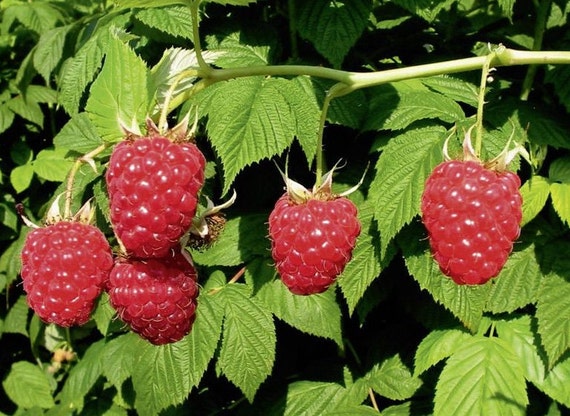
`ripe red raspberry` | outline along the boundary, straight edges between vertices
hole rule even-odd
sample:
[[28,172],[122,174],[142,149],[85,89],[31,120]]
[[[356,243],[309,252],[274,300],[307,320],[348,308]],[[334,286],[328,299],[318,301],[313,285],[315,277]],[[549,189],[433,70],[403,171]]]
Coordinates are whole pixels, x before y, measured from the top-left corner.
[[421,202],[422,220],[428,231],[431,250],[443,273],[451,278],[458,284],[479,285],[498,275],[513,248],[513,242],[519,235],[522,216],[522,200],[519,189],[521,183],[518,176],[511,172],[486,169],[479,161],[469,160],[465,161],[451,160],[439,164],[427,179]]
[[164,137],[149,137],[123,141],[116,146],[112,154],[106,174],[107,187],[110,199],[111,221],[115,232],[130,256],[144,258],[166,256],[178,243],[180,239],[189,229],[196,212],[198,193],[204,181],[205,158],[198,148],[190,142],[175,143]]
[[21,254],[22,264],[21,274],[28,304],[43,321],[66,327],[85,324],[89,319],[96,299],[101,292],[113,265],[113,259],[109,243],[99,229],[87,224],[69,221],[61,221],[46,227],[34,229],[28,234]]
[[269,217],[269,232],[272,248],[272,256],[282,280],[292,293],[300,295],[308,295],[324,292],[336,279],[351,258],[354,246],[361,229],[357,216],[357,207],[345,197],[332,195],[330,189],[332,172],[326,176],[325,184],[320,188],[311,192],[287,178],[288,192],[279,198]]
[[156,258],[144,260],[119,260],[112,269],[107,288],[110,298],[111,305],[115,308],[121,320],[129,325],[132,330],[143,338],[155,345],[159,345],[176,342],[189,333],[195,319],[198,292],[197,277],[195,269],[182,254],[178,253],[165,258]]

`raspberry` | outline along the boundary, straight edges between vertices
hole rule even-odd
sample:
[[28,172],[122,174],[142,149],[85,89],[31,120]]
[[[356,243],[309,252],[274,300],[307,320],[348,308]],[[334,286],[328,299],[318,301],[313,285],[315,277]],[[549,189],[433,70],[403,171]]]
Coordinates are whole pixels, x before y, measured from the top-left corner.
[[520,231],[522,198],[519,192],[520,180],[516,174],[508,171],[496,171],[485,168],[480,162],[471,160],[465,161],[451,160],[439,164],[427,179],[421,202],[422,220],[428,231],[430,244],[433,255],[443,273],[451,278],[458,284],[480,285],[499,274],[512,250],[514,240],[519,237]]
[[357,218],[357,209],[351,201],[344,197],[320,199],[312,197],[299,203],[286,193],[277,202],[269,218],[269,231],[272,247],[272,256],[282,280],[292,293],[300,295],[316,294],[324,291],[332,284],[351,258],[356,239],[360,232],[360,224]]
[[189,229],[196,211],[198,193],[204,181],[205,158],[198,148],[190,142],[175,143],[164,137],[153,137],[122,141],[116,146],[112,154],[106,174],[106,180],[110,200],[111,220],[114,230],[129,255],[142,258],[166,256],[178,243],[180,239]]
[[61,221],[47,227],[34,229],[28,234],[21,254],[22,264],[21,274],[28,304],[43,321],[66,327],[85,324],[89,319],[95,300],[101,292],[113,265],[113,259],[110,247],[103,233],[93,226],[79,222]]
[[111,304],[115,309],[123,322],[127,323],[134,332],[155,345],[159,345],[176,342],[189,333],[194,322],[198,291],[196,269],[179,253],[178,253],[166,258],[155,258],[144,260],[119,260],[112,269],[107,289],[110,297]]

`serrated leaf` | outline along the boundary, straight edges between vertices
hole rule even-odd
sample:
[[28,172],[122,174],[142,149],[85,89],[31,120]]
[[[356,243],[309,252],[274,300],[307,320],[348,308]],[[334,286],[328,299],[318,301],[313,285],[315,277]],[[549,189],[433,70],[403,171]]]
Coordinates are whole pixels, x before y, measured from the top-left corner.
[[410,227],[398,242],[402,249],[408,270],[421,287],[429,292],[436,302],[440,303],[462,322],[472,332],[476,332],[480,324],[487,297],[491,288],[490,284],[478,286],[457,285],[448,277],[443,275],[431,254],[426,241],[418,227]]
[[348,52],[360,37],[366,26],[372,7],[372,2],[368,0],[334,1],[323,0],[316,0],[312,1],[296,1],[296,6],[297,15],[293,17],[297,20],[297,26],[300,36],[310,41],[321,54],[335,67],[340,67]]
[[338,279],[339,285],[347,302],[350,314],[353,313],[358,303],[372,282],[378,277],[381,272],[389,263],[394,254],[394,250],[388,250],[385,254],[384,258],[381,258],[379,250],[379,237],[376,230],[375,224],[372,220],[376,207],[371,198],[365,202],[365,204],[359,207],[358,217],[361,224],[362,231],[357,240],[351,259]]
[[535,218],[544,207],[550,194],[550,182],[548,179],[538,175],[534,175],[520,187],[520,191],[523,201],[522,210],[523,216],[521,226],[525,225]]
[[34,167],[31,163],[15,167],[10,173],[10,182],[17,193],[22,192],[27,189],[30,185],[34,175]]
[[267,65],[269,60],[270,47],[266,45],[251,45],[242,41],[242,31],[237,31],[228,34],[220,40],[215,36],[210,36],[206,38],[208,50],[214,54],[213,64],[222,68],[228,68],[248,66],[260,66]]
[[562,220],[567,226],[570,226],[570,183],[552,183],[550,186],[550,193],[553,206],[556,212]]
[[110,303],[108,294],[105,291],[97,300],[91,316],[102,336],[107,336],[114,331],[119,331],[124,328],[125,324],[120,319],[116,319],[116,312]]
[[21,408],[28,409],[36,407],[48,409],[55,405],[52,395],[52,389],[49,381],[45,374],[38,366],[28,362],[20,361],[13,364],[7,377],[2,383],[5,392],[8,397]]
[[461,102],[469,105],[472,107],[476,108],[478,103],[478,88],[473,84],[448,75],[443,75],[420,79],[422,83],[432,90],[445,96],[455,101]]
[[495,325],[499,337],[508,343],[518,357],[523,369],[525,377],[527,380],[538,386],[542,385],[545,375],[545,362],[546,358],[542,356],[539,347],[540,343],[535,330],[536,326],[536,319],[528,315],[524,315],[507,319],[496,321]]
[[192,257],[197,264],[211,266],[236,266],[247,262],[257,255],[266,256],[269,246],[269,240],[266,238],[267,234],[267,215],[252,214],[239,217],[228,219],[218,241],[210,248],[204,251],[192,250]]
[[464,414],[475,415],[524,415],[528,401],[523,371],[516,355],[506,342],[497,338],[475,337],[459,348],[449,359],[441,374],[437,384],[435,398],[434,415]]
[[168,7],[145,9],[141,9],[134,14],[135,19],[150,27],[175,37],[181,37],[192,41],[193,37],[192,26],[192,19],[189,7],[179,6],[170,6]]
[[103,365],[101,358],[105,344],[104,339],[91,344],[79,362],[71,370],[62,390],[56,397],[70,409],[81,409],[83,405],[83,400],[87,394],[95,384],[102,373]]
[[38,103],[34,101],[27,100],[21,95],[20,95],[13,98],[6,102],[6,106],[14,113],[27,120],[43,128],[44,115]]
[[5,8],[1,28],[3,33],[8,33],[14,21],[18,21],[26,27],[40,35],[56,26],[60,22],[65,20],[59,7],[54,4],[46,2],[19,2]]
[[121,127],[121,121],[130,127],[139,125],[144,121],[149,105],[146,88],[139,87],[147,84],[147,69],[143,60],[136,55],[134,51],[116,37],[111,37],[106,49],[106,58],[102,70],[90,89],[90,96],[87,102],[86,111],[97,130],[104,141],[116,141],[125,135]]
[[65,179],[74,162],[66,158],[67,154],[67,149],[45,149],[40,151],[33,163],[34,172],[40,177],[49,181],[63,182]]
[[570,157],[562,157],[554,160],[551,164],[549,168],[549,179],[552,181],[564,183],[570,183]]
[[489,293],[485,310],[496,313],[512,312],[529,304],[536,302],[538,290],[541,284],[542,276],[536,257],[535,249],[534,245],[529,245],[523,249],[513,252],[509,257],[505,265],[495,280]]
[[444,129],[440,127],[429,127],[420,129],[410,130],[392,139],[382,153],[376,166],[376,175],[371,185],[369,197],[374,200],[377,208],[375,216],[382,239],[381,244],[381,254],[385,253],[388,244],[397,234],[403,226],[407,224],[419,213],[421,196],[425,181],[436,164],[442,161],[442,146],[444,138]]
[[275,349],[276,339],[274,323],[271,313],[254,298],[249,298],[248,289],[238,284],[230,284],[217,294],[221,298],[217,301],[225,303],[225,315],[223,329],[223,337],[219,355],[218,363],[223,374],[244,393],[245,397],[251,402],[261,384],[271,373],[275,359]]
[[543,391],[555,400],[561,403],[568,408],[570,405],[570,383],[567,382],[570,378],[570,358],[567,358],[561,361],[548,372],[542,384],[538,384],[537,387]]
[[545,82],[553,85],[553,91],[559,98],[561,102],[565,107],[567,111],[570,111],[570,68],[565,65],[557,65],[548,69],[546,73]]
[[60,64],[63,54],[65,42],[67,35],[74,27],[74,25],[68,25],[52,29],[42,34],[36,46],[32,60],[34,67],[42,76],[48,85],[51,83],[51,74],[57,67]]
[[450,5],[456,2],[456,0],[393,0],[393,2],[431,23],[436,18],[440,11],[446,8]]
[[118,389],[122,386],[123,382],[132,375],[135,359],[139,351],[139,340],[137,335],[133,333],[127,333],[111,340],[105,344],[101,357],[103,363],[102,372],[105,377]]
[[22,229],[16,240],[9,245],[0,256],[0,275],[4,276],[6,280],[6,285],[9,285],[18,278],[21,268],[21,261],[20,254],[26,239],[28,233],[30,229],[26,227]]
[[412,397],[417,390],[421,387],[422,381],[412,375],[410,370],[402,361],[400,355],[395,355],[385,360],[379,365],[377,365],[365,376],[371,388],[378,394],[383,397],[393,400],[404,400]]
[[278,78],[248,77],[220,83],[208,89],[208,99],[201,101],[204,107],[200,111],[208,114],[207,128],[209,139],[222,161],[224,173],[224,182],[223,193],[226,194],[238,173],[248,165],[277,155],[290,146],[296,133],[296,112],[294,106],[290,103],[288,90],[291,86],[291,81]]
[[7,104],[3,103],[0,106],[0,134],[7,130],[12,124],[14,119],[14,112],[10,110]]
[[[279,278],[262,286],[255,296],[278,318],[305,333],[334,340],[341,348],[343,344],[341,329],[341,312],[340,307],[336,300],[335,291],[329,290],[323,293],[311,296],[298,296],[291,293]],[[268,276],[275,276],[275,270],[268,259],[264,258],[259,260],[256,270],[257,274],[264,274]],[[255,280],[261,277],[253,275]]]
[[258,1],[256,0],[203,0],[206,2],[211,3],[215,3],[223,5],[246,6],[247,6],[252,3],[256,3]]
[[189,5],[193,0],[116,0],[115,5],[120,8],[156,8],[175,5]]
[[548,364],[550,368],[570,347],[570,283],[566,278],[569,269],[557,272],[553,272],[543,278],[538,294],[538,298],[536,314],[538,321],[538,331],[540,335],[542,344],[548,357]]
[[341,406],[333,410],[326,412],[327,416],[379,416],[379,411],[371,407],[363,405],[351,405],[347,406]]
[[340,384],[334,383],[311,381],[299,381],[290,384],[287,391],[285,408],[283,412],[283,416],[294,416],[298,415],[311,416],[318,416],[328,414],[328,410],[333,411],[338,408],[341,403],[346,400],[348,390]]
[[75,151],[79,153],[84,154],[93,150],[103,143],[95,128],[91,122],[87,113],[80,113],[75,115],[68,121],[54,138],[54,145],[58,148],[63,148]]
[[28,324],[29,307],[26,301],[26,296],[22,294],[17,300],[9,309],[4,321],[3,333],[16,333],[28,336],[27,324]]
[[435,330],[431,332],[422,340],[417,349],[415,354],[414,369],[414,374],[418,376],[434,365],[449,357],[463,344],[473,337],[463,329],[456,328],[448,329]]
[[137,339],[138,347],[137,357],[135,361],[132,376],[133,385],[136,393],[135,405],[141,415],[146,416],[157,415],[161,410],[170,406],[182,403],[188,395],[192,386],[190,382],[190,374],[191,370],[186,345],[182,342],[157,346],[151,344],[139,338]]

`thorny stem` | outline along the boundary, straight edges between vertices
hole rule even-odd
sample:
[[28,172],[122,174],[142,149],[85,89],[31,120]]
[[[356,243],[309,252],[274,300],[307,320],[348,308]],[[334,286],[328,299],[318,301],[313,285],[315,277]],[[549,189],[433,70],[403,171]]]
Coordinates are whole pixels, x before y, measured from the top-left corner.
[[[537,16],[536,20],[532,50],[535,51],[539,51],[542,47],[543,40],[549,13],[552,5],[552,0],[542,0],[537,6]],[[535,64],[528,66],[527,72],[523,81],[520,99],[524,101],[528,100],[528,97],[531,91],[532,87],[538,68],[539,67]]]
[[493,51],[487,56],[481,72],[481,77],[479,91],[477,110],[476,123],[475,153],[478,158],[481,152],[482,143],[483,137],[483,114],[485,102],[486,85],[489,75],[491,68],[491,64],[494,60],[495,52]]
[[342,92],[347,86],[342,83],[338,83],[333,85],[324,98],[319,125],[319,129],[317,133],[317,143],[315,161],[316,159],[316,175],[315,188],[317,188],[321,185],[323,173],[327,170],[326,169],[323,153],[323,142],[324,128],[326,121],[328,109],[333,98],[339,95],[337,94],[342,94]]
[[95,166],[92,159],[101,152],[106,149],[107,145],[106,144],[102,144],[95,149],[88,153],[78,158],[74,163],[68,175],[66,186],[65,195],[65,201],[63,217],[66,219],[72,218],[71,210],[72,198],[73,193],[73,189],[75,177],[80,168],[83,163],[89,163],[95,170]]

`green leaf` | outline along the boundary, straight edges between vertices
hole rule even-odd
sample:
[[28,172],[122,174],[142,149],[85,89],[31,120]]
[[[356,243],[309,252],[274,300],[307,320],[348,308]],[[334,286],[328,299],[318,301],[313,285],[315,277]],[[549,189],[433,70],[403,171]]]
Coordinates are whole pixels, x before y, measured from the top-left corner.
[[145,120],[149,104],[146,89],[140,87],[147,84],[147,69],[143,60],[136,55],[134,51],[116,37],[111,37],[106,49],[106,58],[102,70],[90,89],[90,96],[87,102],[86,109],[93,124],[104,141],[116,141],[125,135],[121,127],[121,122],[125,123],[128,127],[135,128]]
[[478,103],[478,88],[473,84],[448,75],[440,75],[442,76],[437,76],[421,79],[421,82],[430,89],[450,99],[470,105],[472,107],[476,108]]
[[52,29],[42,34],[36,46],[32,60],[34,67],[44,79],[48,85],[51,83],[51,74],[57,67],[59,65],[63,55],[64,47],[67,35],[74,27],[76,25],[68,25]]
[[495,313],[512,312],[529,304],[536,302],[538,290],[541,284],[542,276],[536,257],[535,249],[534,245],[529,245],[523,249],[513,252],[508,259],[504,267],[495,280],[487,300],[486,310]]
[[570,183],[570,157],[562,157],[554,160],[551,164],[549,168],[549,179],[552,181],[558,182],[566,184]]
[[61,10],[57,5],[47,2],[19,2],[5,9],[1,25],[1,31],[5,33],[9,32],[14,21],[18,21],[26,27],[40,35],[56,26],[60,22],[65,20]]
[[120,319],[116,319],[116,310],[111,306],[108,294],[105,292],[97,299],[95,307],[92,313],[92,317],[101,335],[106,336],[110,334],[114,331],[119,331],[124,327],[124,323]]
[[377,365],[365,376],[371,388],[378,394],[383,397],[393,400],[404,400],[412,397],[417,390],[422,386],[422,381],[412,375],[410,370],[402,361],[400,355],[395,355],[385,360],[379,365]]
[[28,409],[36,407],[48,409],[55,405],[52,395],[52,389],[49,381],[45,374],[38,366],[28,362],[20,361],[13,364],[7,377],[2,383],[6,395],[21,408]]
[[252,402],[258,388],[271,372],[275,359],[275,349],[276,339],[274,323],[270,312],[260,304],[257,299],[249,297],[248,290],[243,284],[230,284],[218,293],[219,301],[225,303],[225,318],[223,328],[223,336],[218,363],[223,374],[242,391],[248,400]]
[[69,374],[61,391],[57,397],[60,401],[68,406],[68,409],[82,409],[84,398],[91,389],[102,374],[103,367],[103,363],[101,359],[105,344],[104,339],[91,344],[81,359],[72,369]]
[[156,415],[163,409],[183,402],[187,397],[192,387],[191,376],[192,370],[188,352],[188,344],[183,341],[159,346],[155,346],[139,338],[137,342],[138,346],[137,357],[135,361],[132,376],[133,385],[136,393],[135,406],[142,416]]
[[298,14],[292,18],[297,20],[296,25],[301,36],[310,41],[321,54],[335,67],[340,67],[349,51],[359,38],[364,30],[368,21],[369,15],[372,9],[372,2],[368,0],[334,1],[323,0],[316,0],[312,1],[296,1],[295,7]]
[[16,333],[21,334],[27,337],[28,333],[27,327],[28,321],[29,309],[28,305],[26,301],[26,296],[22,294],[18,299],[10,308],[5,318],[3,332],[6,333]]
[[14,113],[27,120],[39,126],[39,127],[43,127],[44,115],[38,103],[34,101],[30,100],[26,100],[22,95],[19,95],[6,102],[7,107]]
[[346,401],[348,390],[340,384],[327,382],[307,381],[298,381],[289,385],[286,397],[286,403],[283,416],[294,416],[298,415],[311,416],[317,416],[329,414],[328,412],[337,409],[342,403]]
[[432,22],[438,15],[440,11],[448,7],[452,4],[456,2],[456,0],[393,0],[393,2],[404,8],[427,21]]
[[40,177],[49,181],[63,182],[65,179],[74,162],[66,158],[67,154],[67,149],[44,149],[38,153],[36,159],[33,163],[34,172]]
[[116,7],[121,8],[157,8],[174,5],[189,5],[192,0],[116,0],[115,3]]
[[453,123],[457,121],[465,118],[465,114],[459,105],[454,100],[436,92],[428,91],[405,91],[398,93],[398,100],[396,106],[386,105],[386,102],[381,101],[381,97],[372,100],[370,109],[372,118],[366,126],[367,129],[382,130],[399,130],[407,127],[418,120],[431,119],[438,119],[449,123]]
[[553,91],[559,98],[561,102],[565,107],[567,111],[570,111],[570,68],[565,65],[557,65],[548,69],[546,73],[545,82],[553,85]]
[[264,44],[258,45],[251,45],[242,41],[242,31],[237,31],[226,35],[220,40],[214,35],[206,37],[208,49],[212,54],[214,64],[222,68],[228,68],[248,66],[263,66],[268,64],[269,59],[270,47]]
[[250,77],[219,83],[207,89],[208,99],[200,101],[206,106],[199,111],[208,114],[207,130],[211,142],[222,161],[224,173],[224,183],[223,194],[227,192],[239,172],[248,165],[277,155],[290,146],[296,133],[296,115],[295,104],[290,104],[288,91],[292,86],[292,81],[277,78]]
[[522,209],[523,217],[521,226],[525,225],[535,218],[544,207],[550,194],[550,182],[548,179],[538,175],[534,175],[520,187],[520,191],[523,201]]
[[10,109],[8,105],[4,103],[3,102],[0,106],[0,134],[7,130],[12,125],[14,118],[14,112]]
[[175,37],[181,37],[192,41],[192,25],[190,9],[188,7],[180,6],[172,6],[168,7],[138,10],[134,15],[135,19],[150,27],[168,34]]
[[220,236],[218,241],[210,248],[204,251],[192,250],[192,258],[197,264],[211,266],[236,266],[247,262],[257,255],[266,256],[269,248],[269,240],[266,238],[267,234],[267,215],[252,214],[239,217],[228,219],[224,229]]
[[[333,340],[341,347],[343,346],[341,327],[341,311],[335,295],[335,291],[331,289],[323,293],[311,296],[298,296],[291,293],[279,278],[262,286],[256,296],[275,316],[303,332]],[[257,274],[264,274],[271,277],[275,276],[275,269],[270,264],[270,259],[263,258],[258,261],[256,270]],[[253,275],[254,279],[259,279],[258,275]]]
[[10,173],[10,182],[14,188],[17,193],[23,192],[24,190],[28,189],[32,181],[34,174],[34,167],[31,163],[15,167]]
[[203,0],[204,2],[211,3],[215,3],[223,5],[246,6],[247,6],[252,3],[256,3],[258,1],[256,0]]
[[508,343],[518,357],[526,379],[540,388],[543,383],[546,374],[545,367],[545,359],[540,352],[540,343],[535,330],[536,326],[536,319],[528,315],[524,315],[495,321],[496,330],[500,338]]
[[362,229],[361,233],[357,239],[355,247],[353,251],[352,258],[338,279],[339,285],[347,302],[350,314],[353,313],[357,305],[372,282],[379,276],[381,272],[390,262],[394,254],[394,250],[390,250],[382,259],[379,252],[379,240],[374,222],[372,221],[374,212],[376,207],[372,199],[368,199],[365,204],[360,206],[358,214]]
[[570,358],[566,358],[558,363],[557,365],[548,372],[542,384],[537,384],[537,387],[543,391],[555,400],[561,403],[568,408],[570,405],[570,385],[568,381],[570,378]]
[[516,1],[517,0],[498,0],[499,7],[500,7],[505,16],[511,19],[513,15],[513,8]]
[[464,330],[459,328],[434,330],[427,335],[420,343],[416,351],[415,357],[414,374],[418,376],[434,365],[451,356],[459,347],[472,338],[470,334]]
[[467,415],[525,415],[526,406],[528,402],[523,370],[517,357],[509,344],[498,338],[476,337],[460,346],[458,350],[450,357],[438,380],[435,397],[434,415],[462,414]]
[[381,155],[376,166],[376,175],[370,187],[369,197],[374,200],[377,208],[375,215],[382,240],[381,245],[381,254],[385,253],[387,245],[397,234],[403,226],[407,224],[419,213],[421,196],[425,181],[432,170],[443,158],[442,151],[444,136],[444,129],[440,127],[430,127],[426,128],[410,130],[390,140]]
[[101,361],[103,362],[102,371],[103,375],[119,390],[125,380],[131,377],[133,371],[135,359],[139,351],[139,345],[138,336],[131,332],[113,339],[107,342],[104,347],[101,356]]
[[16,240],[9,245],[0,256],[0,275],[4,276],[6,280],[6,285],[9,285],[18,278],[21,268],[21,263],[20,254],[26,239],[28,233],[30,229],[26,227],[22,229]]
[[563,270],[555,271],[544,277],[538,294],[538,298],[536,314],[538,321],[538,331],[541,337],[542,344],[548,357],[548,363],[550,368],[570,347],[570,283],[567,279],[568,273],[568,267]]
[[417,227],[410,227],[398,242],[402,249],[407,267],[411,274],[421,287],[429,292],[436,302],[440,303],[461,321],[471,332],[476,332],[479,326],[488,294],[491,289],[490,284],[478,286],[457,285],[452,279],[443,275],[432,256],[425,239],[421,237],[422,233]]
[[103,143],[95,128],[91,122],[87,113],[80,113],[74,115],[63,127],[54,138],[54,145],[58,148],[63,148],[75,151],[82,154],[88,153],[96,148]]

